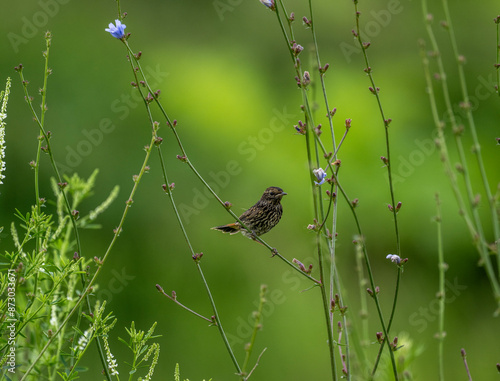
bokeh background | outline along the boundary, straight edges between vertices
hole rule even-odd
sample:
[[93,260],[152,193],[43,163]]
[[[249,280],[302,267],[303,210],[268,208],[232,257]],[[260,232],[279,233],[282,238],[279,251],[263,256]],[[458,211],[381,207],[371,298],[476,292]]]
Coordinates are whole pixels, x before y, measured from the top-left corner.
[[[122,1],[132,48],[143,52],[142,63],[154,88],[162,89],[161,98],[171,117],[180,121],[177,128],[192,162],[224,199],[231,201],[236,214],[255,203],[267,186],[279,186],[287,191],[281,223],[264,238],[287,258],[316,263],[312,235],[306,228],[313,216],[304,140],[292,128],[300,118],[301,96],[293,78],[295,73],[274,15],[257,1],[228,0],[179,2],[150,0],[138,2]],[[44,31],[53,32],[46,125],[51,132],[55,158],[65,173],[88,177],[96,167],[100,170],[94,196],[84,204],[88,211],[104,199],[116,183],[121,187],[119,198],[100,219],[101,230],[82,231],[84,256],[102,256],[116,227],[144,156],[143,146],[149,142],[150,131],[143,105],[133,98],[132,77],[122,44],[103,31],[116,17],[115,1],[85,2],[54,0],[11,2],[0,23],[0,79],[13,78],[7,123],[7,171],[0,193],[0,226],[9,226],[16,208],[26,212],[34,201],[33,173],[28,163],[35,158],[38,132],[27,107],[14,66],[23,63],[33,96],[42,83]],[[362,29],[372,44],[368,51],[387,117],[394,119],[390,127],[397,199],[404,203],[399,216],[403,255],[408,258],[392,333],[407,333],[406,345],[424,349],[411,365],[415,380],[437,379],[437,320],[435,296],[438,287],[435,193],[439,192],[442,200],[445,257],[450,269],[445,275],[453,286],[447,288],[445,358],[448,379],[466,378],[459,349],[466,348],[473,377],[483,380],[493,379],[500,356],[498,319],[492,317],[495,306],[488,282],[463,221],[458,217],[456,204],[433,144],[434,132],[417,41],[425,35],[420,1],[406,0],[360,2]],[[311,286],[266,250],[243,237],[223,235],[208,228],[232,221],[229,215],[210,197],[188,167],[174,158],[180,153],[169,130],[160,129],[171,182],[176,183],[175,194],[196,251],[204,253],[202,263],[226,330],[233,339],[235,352],[242,361],[249,336],[249,319],[257,303],[260,284],[267,284],[271,292],[253,357],[267,347],[253,378],[257,380],[329,380],[328,354],[319,289],[301,292]],[[157,159],[153,154],[150,173],[143,178],[122,233],[100,277],[97,296],[108,300],[108,311],[113,311],[119,322],[112,332],[111,347],[123,375],[130,355],[118,340],[132,321],[145,331],[156,321],[162,351],[154,379],[173,379],[174,364],[180,363],[182,376],[191,380],[232,380],[234,369],[216,329],[176,306],[156,291],[155,284],[160,283],[167,292],[175,290],[180,301],[204,315],[211,315],[210,305],[161,185],[163,181]],[[362,57],[353,39],[354,13],[352,1],[338,2],[315,2],[315,15],[322,62],[331,64],[326,76],[330,105],[337,108],[335,123],[337,139],[343,135],[345,118],[352,118],[352,127],[340,153],[342,182],[350,197],[361,200],[358,208],[385,313],[390,312],[397,268],[384,257],[395,250],[393,223],[386,206],[390,200],[381,155],[385,154],[384,133],[374,96],[370,95]],[[466,1],[450,5],[461,53],[467,58],[466,71],[479,136],[493,191],[500,180],[498,145],[500,108],[498,95],[494,91],[496,42],[494,18],[500,11],[497,1],[487,0],[480,2]],[[359,292],[352,241],[355,231],[351,215],[342,201],[339,210],[338,259],[353,328],[359,331]],[[445,57],[454,106],[460,102],[460,89],[446,34],[438,24],[443,17],[441,5],[431,4],[435,29]],[[313,72],[310,35],[300,21],[308,12],[307,1],[287,1],[287,10],[296,12],[296,41],[305,47],[301,62]],[[94,380],[100,377],[101,368],[93,347],[84,364],[90,368],[81,380]],[[42,161],[42,197],[53,198],[48,179],[53,175],[48,160]],[[373,342],[379,327],[374,306],[370,304],[370,331]],[[481,192],[474,162],[470,164],[477,192]],[[6,250],[12,244],[4,231],[2,245]],[[101,133],[99,127],[111,121],[113,127]],[[373,343],[369,356],[375,355],[378,345]],[[472,145],[466,133],[466,147]]]

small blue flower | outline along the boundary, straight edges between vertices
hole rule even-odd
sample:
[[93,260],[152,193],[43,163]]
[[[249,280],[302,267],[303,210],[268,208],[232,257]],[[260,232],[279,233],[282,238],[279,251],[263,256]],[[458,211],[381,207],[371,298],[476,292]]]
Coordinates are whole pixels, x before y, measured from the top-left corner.
[[389,259],[393,262],[399,265],[401,263],[401,259],[398,255],[390,254],[385,257],[388,259]]
[[261,3],[272,10],[276,9],[275,8],[275,4],[274,0],[260,0]]
[[105,31],[109,32],[112,36],[118,39],[122,39],[125,35],[124,30],[127,26],[123,24],[117,19],[115,20],[116,26],[112,23],[109,24],[109,28],[106,28]]
[[318,181],[315,181],[316,186],[317,185],[321,185],[327,180],[325,180],[327,175],[325,171],[321,168],[317,169],[315,169],[314,168],[313,173]]

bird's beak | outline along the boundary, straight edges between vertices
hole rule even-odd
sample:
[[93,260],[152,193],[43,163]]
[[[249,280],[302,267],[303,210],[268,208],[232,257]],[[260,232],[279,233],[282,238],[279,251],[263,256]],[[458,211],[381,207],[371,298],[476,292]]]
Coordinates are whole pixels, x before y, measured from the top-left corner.
[[285,195],[287,195],[287,193],[285,192],[283,192],[279,195],[282,197]]

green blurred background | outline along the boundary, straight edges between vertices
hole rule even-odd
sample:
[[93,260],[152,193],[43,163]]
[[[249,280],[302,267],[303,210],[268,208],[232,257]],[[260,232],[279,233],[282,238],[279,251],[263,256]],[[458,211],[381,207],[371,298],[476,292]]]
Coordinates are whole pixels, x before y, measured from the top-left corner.
[[[301,99],[291,62],[274,15],[256,0],[182,1],[121,2],[132,48],[143,53],[141,62],[153,87],[161,89],[161,100],[172,118],[179,120],[178,131],[191,160],[224,200],[230,200],[237,214],[253,204],[268,185],[281,186],[286,192],[283,221],[264,238],[287,258],[316,263],[312,234],[306,228],[313,216],[304,140],[292,127],[300,118]],[[150,130],[143,105],[132,97],[132,77],[122,44],[103,31],[116,17],[115,1],[85,2],[55,0],[12,2],[2,16],[0,78],[13,77],[7,124],[7,169],[0,197],[0,226],[10,226],[15,207],[26,212],[34,201],[33,173],[28,163],[35,158],[38,132],[25,103],[21,85],[13,66],[23,63],[33,96],[42,83],[44,31],[53,33],[46,121],[57,161],[66,172],[88,177],[96,167],[100,170],[94,196],[85,205],[88,211],[101,202],[117,183],[121,189],[119,198],[100,219],[102,230],[82,231],[83,255],[102,257],[111,239],[144,156],[143,146],[149,142]],[[426,349],[411,365],[416,380],[437,379],[437,346],[436,333],[437,249],[434,194],[438,191],[442,197],[445,256],[449,265],[450,301],[446,306],[445,362],[448,379],[466,379],[459,348],[466,348],[473,377],[483,380],[493,379],[500,356],[499,320],[492,317],[495,306],[488,282],[463,221],[458,216],[456,204],[433,144],[434,131],[417,41],[425,35],[420,1],[406,0],[360,2],[362,30],[370,35],[369,56],[387,117],[392,118],[391,133],[397,200],[404,202],[399,216],[403,255],[410,259],[405,269],[392,333],[407,332],[414,348]],[[259,286],[267,283],[271,294],[253,357],[267,347],[253,378],[257,380],[329,380],[328,354],[319,289],[300,292],[311,286],[266,250],[243,237],[223,235],[208,228],[232,221],[228,214],[205,191],[188,167],[174,158],[181,152],[158,114],[163,127],[160,131],[168,169],[195,251],[204,253],[202,264],[226,330],[234,339],[236,356],[243,361],[245,343],[249,340],[248,321],[258,300]],[[119,322],[112,332],[111,348],[124,375],[129,354],[118,340],[132,321],[145,331],[157,320],[161,353],[154,379],[173,379],[174,363],[180,363],[182,376],[194,380],[232,380],[234,369],[216,329],[176,306],[156,291],[155,284],[160,283],[167,292],[175,290],[180,301],[204,315],[212,314],[208,299],[161,186],[163,182],[157,159],[153,154],[150,173],[143,178],[122,233],[100,277],[98,296],[108,300],[108,311],[113,311]],[[351,198],[360,198],[359,212],[386,317],[390,311],[397,268],[384,257],[395,252],[393,225],[387,206],[390,200],[381,155],[385,155],[384,133],[374,96],[370,95],[362,57],[353,40],[354,14],[352,1],[338,2],[317,2],[315,12],[322,62],[331,64],[326,76],[331,108],[336,106],[335,127],[338,140],[343,135],[345,118],[352,118],[352,127],[340,153],[342,183]],[[494,138],[499,136],[500,99],[493,89],[496,37],[493,19],[500,11],[497,0],[468,1],[450,6],[461,53],[465,54],[468,86],[474,102],[476,123],[492,185],[500,181],[498,152]],[[352,241],[355,232],[353,219],[342,201],[339,210],[338,259],[354,331],[359,331],[359,294]],[[453,104],[459,105],[460,90],[446,35],[438,23],[443,17],[441,5],[432,5],[434,24],[448,70]],[[308,13],[307,1],[287,1],[287,10],[296,12],[296,40],[306,48],[300,57],[315,79],[310,51],[310,36],[300,19]],[[94,347],[84,363],[91,370],[80,379],[98,380],[101,369]],[[42,163],[42,197],[53,198],[48,179],[53,173],[45,157]],[[370,304],[371,340],[380,329],[374,306]],[[471,162],[477,192],[481,191],[475,163]],[[110,120],[113,127],[102,133],[98,127]],[[11,244],[5,231],[1,241],[6,250]],[[368,356],[375,356],[378,345],[374,344]]]

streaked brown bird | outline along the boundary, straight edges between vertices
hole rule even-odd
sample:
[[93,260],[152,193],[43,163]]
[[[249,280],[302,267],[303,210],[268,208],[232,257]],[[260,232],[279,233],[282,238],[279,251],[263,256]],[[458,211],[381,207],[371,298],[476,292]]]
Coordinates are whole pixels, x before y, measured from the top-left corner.
[[251,233],[238,222],[232,223],[226,225],[214,227],[212,229],[221,231],[225,233],[235,234],[240,232],[247,237],[255,240],[255,237],[266,233],[276,226],[280,220],[283,212],[281,201],[282,197],[288,194],[278,187],[271,187],[267,188],[258,202],[243,213],[239,218],[243,223],[247,227],[253,232]]

